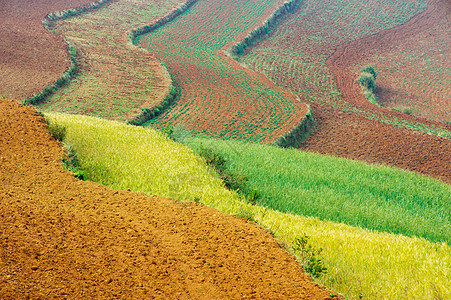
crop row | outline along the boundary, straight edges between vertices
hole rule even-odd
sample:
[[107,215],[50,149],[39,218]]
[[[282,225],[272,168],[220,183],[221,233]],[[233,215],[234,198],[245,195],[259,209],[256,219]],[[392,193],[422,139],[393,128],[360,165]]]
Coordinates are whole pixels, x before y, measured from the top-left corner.
[[[162,108],[173,100],[174,93],[171,94],[171,80],[165,67],[148,53],[138,48],[124,45],[127,41],[124,37],[130,30],[167,14],[178,1],[165,1],[163,5],[155,5],[154,1],[149,1],[144,4],[138,0],[113,2],[104,9],[100,9],[82,16],[56,22],[51,29],[72,43],[78,51],[77,56],[77,64],[78,70],[76,78],[39,104],[40,109],[44,110],[93,115],[128,122],[141,123],[148,114]],[[139,10],[140,14],[135,13]]]
[[[342,98],[334,82],[333,77],[326,64],[327,59],[338,45],[367,36],[403,23],[425,8],[426,1],[421,0],[399,1],[375,1],[363,2],[354,0],[326,1],[314,1],[308,0],[302,2],[299,8],[289,18],[278,25],[269,38],[263,41],[247,55],[242,58],[243,63],[258,71],[263,72],[278,85],[285,87],[312,103],[330,106],[345,110],[350,109]],[[371,114],[365,111],[364,115]]]
[[234,66],[218,53],[225,45],[236,40],[241,34],[254,28],[271,12],[274,2],[267,0],[257,5],[256,1],[230,0],[221,2],[199,1],[188,9],[186,13],[162,27],[140,38],[139,43],[167,65],[181,91],[180,99],[167,111],[150,122],[154,127],[163,128],[169,125],[184,124],[198,133],[224,138],[232,138],[257,141],[272,141],[299,123],[305,113],[305,109],[295,97],[283,91],[269,87],[255,74]]
[[[90,117],[77,115],[51,114],[51,122],[67,127],[67,140],[78,152],[81,166],[89,179],[122,190],[126,189],[170,197],[183,201],[199,201],[222,211],[250,218],[271,230],[275,236],[291,248],[295,239],[305,234],[309,236],[314,246],[323,248],[322,256],[328,270],[318,281],[352,299],[448,299],[451,295],[451,265],[450,246],[444,243],[431,243],[422,238],[414,238],[394,234],[384,233],[299,215],[294,211],[296,206],[302,205],[323,215],[334,215],[344,222],[344,218],[374,226],[381,230],[401,232],[405,230],[415,230],[405,234],[422,236],[429,230],[431,240],[449,240],[449,191],[450,187],[439,181],[409,172],[305,152],[274,147],[227,141],[204,140],[202,145],[211,147],[225,156],[234,170],[251,175],[251,189],[257,184],[262,194],[260,201],[269,203],[291,213],[285,213],[261,206],[248,204],[235,193],[226,189],[201,158],[194,155],[193,151],[148,128],[142,128]],[[423,218],[428,222],[414,222]],[[396,215],[389,207],[401,213]],[[435,222],[443,223],[434,227]],[[375,207],[374,212],[367,207]]]

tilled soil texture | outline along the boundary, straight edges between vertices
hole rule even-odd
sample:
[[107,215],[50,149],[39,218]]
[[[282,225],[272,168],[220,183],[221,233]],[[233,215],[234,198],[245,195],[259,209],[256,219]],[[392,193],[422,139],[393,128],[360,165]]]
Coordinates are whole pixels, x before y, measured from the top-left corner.
[[47,124],[32,109],[8,100],[0,100],[0,299],[125,298],[229,299],[233,298],[278,299],[331,299],[330,292],[312,282],[292,256],[285,252],[266,230],[233,216],[224,215],[216,210],[194,203],[181,203],[174,200],[125,191],[118,191],[90,182],[78,181],[70,172],[63,170],[61,160],[63,149],[46,130]]
[[67,45],[62,38],[50,33],[43,27],[41,22],[48,13],[81,6],[93,1],[91,0],[5,0],[0,2],[0,98],[5,97],[16,100],[22,100],[40,92],[47,86],[54,83],[70,67]]
[[361,53],[358,61],[361,65],[357,65],[355,72],[365,65],[370,65],[377,69],[377,93],[380,103],[385,107],[390,107],[431,120],[451,123],[451,34],[451,1],[443,1],[431,2],[429,12],[396,29],[395,36],[383,32],[372,38],[370,48],[365,53]]
[[304,118],[308,110],[307,106],[299,101],[296,96],[277,87],[263,75],[242,67],[235,61],[226,56],[224,51],[243,38],[250,32],[264,23],[284,1],[250,1],[238,0],[216,1],[198,0],[188,11],[171,22],[156,30],[139,38],[139,43],[166,64],[176,83],[180,88],[180,97],[173,106],[151,121],[152,125],[159,128],[180,124],[185,125],[194,132],[220,138],[245,140],[257,142],[271,142],[289,131]]
[[[428,135],[373,121],[355,117],[349,114],[350,119],[345,121],[337,120],[337,116],[342,114],[329,113],[330,119],[322,128],[304,147],[308,149],[327,153],[332,152],[342,156],[353,158],[361,156],[365,159],[409,169],[424,174],[440,178],[447,183],[451,183],[451,140]],[[388,109],[379,108],[369,102],[363,97],[361,88],[356,81],[355,65],[366,65],[366,53],[370,53],[374,50],[387,48],[392,44],[396,45],[407,37],[427,32],[435,23],[439,23],[449,9],[449,2],[442,0],[431,0],[426,11],[416,16],[405,24],[369,37],[339,46],[334,53],[327,61],[328,66],[335,76],[336,82],[344,100],[356,107],[383,115],[388,115],[432,126],[442,126],[450,130],[451,126],[421,119]],[[343,148],[339,145],[345,145],[354,150],[349,151],[331,150]],[[340,129],[330,127],[339,125]],[[442,96],[450,93],[445,92]]]
[[[362,91],[355,79],[358,77],[360,67],[370,64],[380,71],[376,83],[379,87],[376,91],[383,105],[391,106],[390,102],[398,99],[397,108],[410,107],[424,110],[416,114],[442,121],[451,121],[451,80],[449,71],[451,67],[450,49],[451,45],[450,28],[450,19],[451,5],[448,0],[430,0],[427,10],[417,15],[404,24],[391,29],[382,31],[369,37],[340,45],[326,63],[334,74],[339,89],[343,94],[345,100],[355,106],[369,110],[373,110],[376,108],[362,96]],[[379,110],[385,114],[390,114],[404,119],[418,120],[407,115],[387,110]],[[432,125],[442,125],[439,123],[429,122],[419,119],[420,122]]]
[[[285,87],[299,95],[303,101],[311,103],[314,117],[318,121],[316,129],[301,147],[301,149],[353,159],[403,168],[451,182],[451,144],[449,140],[383,123],[377,120],[388,122],[396,118],[402,122],[409,122],[450,129],[448,125],[419,118],[388,109],[377,107],[364,98],[362,90],[356,80],[359,75],[358,67],[365,65],[364,54],[371,51],[374,45],[395,43],[412,32],[425,30],[430,23],[421,22],[423,14],[440,21],[441,13],[434,7],[444,2],[431,2],[428,8],[403,25],[386,30],[399,16],[409,13],[412,17],[415,11],[406,12],[404,3],[396,1],[392,4],[376,0],[366,3],[351,0],[341,1],[349,4],[344,6],[331,1],[321,2],[305,0],[296,11],[279,24],[270,36],[253,49],[244,59],[244,63],[268,75],[277,85]],[[374,15],[374,7],[381,7],[380,12],[386,12],[384,18],[391,18],[387,25],[378,21],[378,14]],[[379,41],[381,35],[390,39]]]

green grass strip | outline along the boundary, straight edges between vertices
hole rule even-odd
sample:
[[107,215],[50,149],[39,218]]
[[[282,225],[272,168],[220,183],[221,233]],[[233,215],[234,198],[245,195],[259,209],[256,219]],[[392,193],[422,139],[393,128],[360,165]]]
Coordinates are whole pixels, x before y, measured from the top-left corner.
[[261,194],[258,204],[283,212],[316,217],[323,220],[328,220],[385,232],[421,237],[433,242],[445,242],[451,245],[451,186],[438,180],[395,168],[378,165],[370,165],[366,163],[301,151],[294,149],[283,149],[272,146],[231,141],[198,138],[187,140],[194,148],[207,147],[223,155],[229,162],[230,171],[246,175],[249,179],[247,190],[257,189]]

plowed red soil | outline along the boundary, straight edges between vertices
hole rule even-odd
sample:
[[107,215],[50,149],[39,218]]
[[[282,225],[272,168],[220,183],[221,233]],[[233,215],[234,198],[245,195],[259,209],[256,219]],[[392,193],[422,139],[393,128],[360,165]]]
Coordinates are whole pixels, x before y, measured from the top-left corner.
[[0,96],[16,100],[22,100],[40,92],[47,86],[53,83],[66,71],[70,64],[68,56],[67,45],[61,38],[49,32],[42,26],[41,22],[48,13],[81,6],[93,1],[91,0],[42,0],[38,1],[32,0],[1,0],[0,5]]
[[[403,110],[407,109],[415,115],[428,119],[442,122],[446,121],[451,122],[451,34],[451,1],[439,1],[431,4],[429,13],[404,25],[403,33],[398,32],[396,39],[390,38],[387,42],[385,34],[380,34],[374,39],[379,42],[367,53],[363,53],[362,62],[366,65],[370,65],[376,68],[378,74],[377,81],[377,91],[381,104],[386,107],[392,107]],[[411,26],[413,21],[422,22],[422,26]]]
[[[303,147],[310,150],[350,158],[354,158],[404,168],[441,179],[447,183],[451,183],[451,141],[434,136],[410,131],[405,129],[361,118],[352,114],[341,113],[323,108],[318,108],[314,114],[320,118],[319,129]],[[336,83],[345,101],[357,107],[377,112],[381,115],[392,115],[396,117],[434,126],[443,124],[407,115],[389,109],[379,108],[367,101],[363,96],[362,91],[355,79],[354,67],[365,59],[365,53],[371,53],[372,49],[394,43],[406,36],[425,30],[443,18],[442,11],[450,4],[445,0],[431,0],[426,11],[416,16],[405,24],[369,37],[339,46],[327,62],[329,68],[334,74]],[[451,126],[447,126],[449,131]]]
[[292,256],[285,252],[267,231],[248,222],[195,203],[182,203],[169,199],[123,191],[118,191],[90,182],[79,181],[62,168],[61,159],[64,149],[47,133],[44,119],[34,113],[33,109],[8,100],[0,100],[0,299],[95,299],[131,298],[214,299],[248,298],[261,299],[331,299],[330,292],[312,282]]

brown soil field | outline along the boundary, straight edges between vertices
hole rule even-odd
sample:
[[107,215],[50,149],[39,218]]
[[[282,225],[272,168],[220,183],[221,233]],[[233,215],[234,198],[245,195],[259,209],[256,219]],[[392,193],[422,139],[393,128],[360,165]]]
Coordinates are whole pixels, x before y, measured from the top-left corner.
[[[392,107],[428,119],[443,122],[451,122],[451,34],[451,1],[442,1],[430,2],[430,8],[428,12],[397,29],[396,37],[381,33],[371,39],[378,42],[372,45],[372,49],[367,49],[360,59],[361,63],[365,65],[370,65],[376,68],[378,74],[377,85],[377,94],[381,103],[385,107]],[[357,67],[356,72],[364,65]]]
[[146,35],[140,37],[138,43],[151,52],[160,60],[166,64],[176,83],[181,88],[180,97],[175,104],[151,121],[151,125],[161,129],[167,126],[185,125],[194,132],[214,137],[247,140],[258,142],[272,142],[297,125],[305,116],[309,108],[299,101],[295,95],[276,86],[262,74],[244,68],[225,54],[225,50],[242,39],[250,32],[264,23],[279,6],[283,4],[283,1],[198,1],[187,12],[174,21]]
[[62,38],[50,33],[42,26],[41,22],[48,13],[81,6],[93,1],[91,0],[42,0],[38,1],[28,0],[18,1],[0,1],[0,97],[5,97],[15,100],[23,100],[41,91],[47,86],[54,83],[70,66],[68,55],[67,45]]
[[[329,8],[333,1],[324,4],[313,1],[305,1],[297,10],[278,25],[269,38],[260,42],[250,53],[253,60],[246,59],[245,63],[266,74],[279,86],[287,88],[300,96],[301,101],[312,104],[313,115],[318,122],[316,129],[299,149],[306,150],[342,157],[398,167],[441,179],[447,183],[451,183],[451,140],[383,123],[379,120],[395,118],[450,130],[451,126],[398,112],[390,109],[377,107],[364,98],[362,90],[356,81],[360,67],[367,64],[366,53],[370,59],[372,49],[384,49],[384,45],[396,44],[402,39],[418,32],[428,32],[431,26],[443,19],[443,6],[447,1],[432,0],[427,9],[406,23],[387,30],[377,31],[377,22],[372,24],[365,14],[354,12],[368,8],[366,2],[353,10],[353,14],[348,15],[348,25],[343,24],[334,11],[335,7]],[[364,20],[354,31],[345,31],[356,14]],[[326,12],[334,17],[328,18],[324,17]],[[355,36],[369,36],[357,40]],[[371,5],[377,5],[379,1],[372,1]],[[380,6],[387,4],[381,1]]]
[[[228,299],[232,298],[271,299],[331,299],[330,291],[312,282],[310,276],[305,274],[293,256],[284,251],[266,230],[239,218],[223,214],[217,210],[194,203],[181,203],[174,200],[125,191],[118,191],[90,182],[80,181],[62,167],[63,148],[47,131],[47,126],[43,118],[37,115],[31,107],[25,107],[17,102],[3,99],[0,106],[0,299],[47,299],[76,298],[103,299],[126,298]],[[345,299],[339,295],[333,299]]]
[[[334,112],[330,113],[326,109],[318,115],[329,115],[328,120],[321,125],[320,129],[302,148],[352,158],[357,158],[373,162],[391,165],[412,170],[424,174],[439,178],[446,182],[451,184],[451,144],[450,140],[408,130],[357,117],[351,114],[342,114]],[[432,26],[443,18],[443,11],[448,2],[441,0],[431,0],[426,11],[416,16],[403,25],[379,33],[363,39],[340,45],[327,61],[327,65],[334,74],[336,82],[344,100],[356,107],[383,115],[390,115],[399,118],[434,126],[443,126],[450,130],[451,126],[411,116],[389,109],[379,108],[367,101],[363,96],[361,88],[355,80],[358,76],[355,70],[356,65],[365,65],[365,53],[371,53],[372,49],[382,48],[386,45],[396,44],[406,36],[426,31]],[[352,150],[342,151],[340,145]]]
[[128,32],[137,27],[151,23],[167,14],[184,1],[176,0],[167,1],[129,0],[127,1],[115,1],[104,8],[99,8],[92,12],[56,22],[52,29],[74,45],[77,50],[77,62],[78,68],[76,78],[38,105],[39,109],[44,110],[91,115],[126,122],[141,114],[141,108],[153,108],[159,105],[169,92],[171,81],[167,72],[157,60],[150,53],[130,44],[128,37]]

